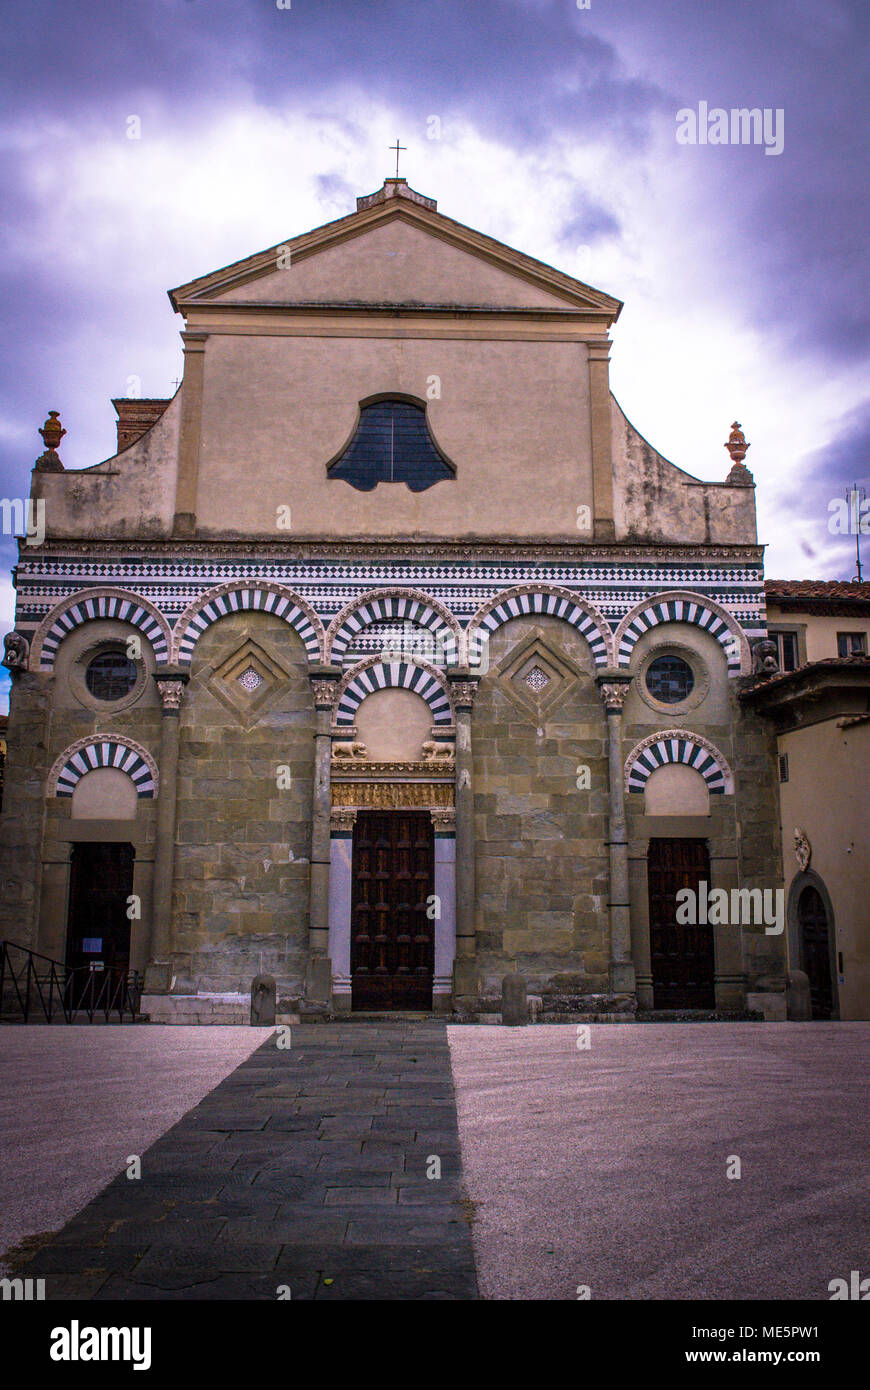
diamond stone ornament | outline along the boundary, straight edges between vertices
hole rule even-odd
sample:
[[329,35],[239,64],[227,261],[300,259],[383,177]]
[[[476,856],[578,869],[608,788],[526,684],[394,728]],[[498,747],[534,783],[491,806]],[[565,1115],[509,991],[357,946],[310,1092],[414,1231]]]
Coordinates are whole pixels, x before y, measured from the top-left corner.
[[538,693],[544,689],[550,682],[550,677],[538,666],[534,666],[527,674],[525,678],[525,682],[534,692]]
[[253,667],[248,667],[238,679],[241,686],[248,692],[253,692],[259,688],[263,683],[263,679]]

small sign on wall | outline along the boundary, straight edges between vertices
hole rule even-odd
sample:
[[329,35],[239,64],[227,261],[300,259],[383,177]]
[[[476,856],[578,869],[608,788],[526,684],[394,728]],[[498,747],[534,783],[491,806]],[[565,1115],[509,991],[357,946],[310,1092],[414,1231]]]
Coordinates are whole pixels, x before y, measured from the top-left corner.
[[82,952],[86,954],[99,954],[102,949],[102,938],[84,938],[82,941]]

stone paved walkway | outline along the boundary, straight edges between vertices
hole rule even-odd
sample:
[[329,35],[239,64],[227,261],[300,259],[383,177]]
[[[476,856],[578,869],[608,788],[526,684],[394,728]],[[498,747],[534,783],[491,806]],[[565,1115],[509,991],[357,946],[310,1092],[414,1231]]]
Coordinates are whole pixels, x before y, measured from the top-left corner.
[[[294,1027],[289,1050],[277,1047],[274,1035],[142,1155],[142,1177],[134,1181],[121,1174],[27,1262],[16,1265],[17,1275],[45,1279],[47,1299],[277,1299],[287,1287],[293,1299],[474,1298],[477,1294],[467,1201],[463,1197],[457,1120],[446,1028],[441,1023],[368,1023]],[[441,1179],[426,1177],[432,1156],[440,1160]]]

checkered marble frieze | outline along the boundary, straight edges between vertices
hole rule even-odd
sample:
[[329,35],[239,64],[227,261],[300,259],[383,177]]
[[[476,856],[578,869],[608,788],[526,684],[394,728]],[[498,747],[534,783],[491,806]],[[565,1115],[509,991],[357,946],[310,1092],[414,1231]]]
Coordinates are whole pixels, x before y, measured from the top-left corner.
[[[17,568],[17,629],[31,635],[51,610],[82,591],[110,587],[133,594],[155,606],[171,628],[195,600],[218,585],[256,581],[286,587],[310,605],[326,629],[342,608],[378,588],[417,590],[444,606],[464,629],[483,604],[509,589],[545,583],[570,590],[600,612],[613,633],[632,608],[667,591],[689,591],[722,606],[750,638],[766,634],[763,572],[758,562],[742,561],[718,565],[680,560],[659,563],[530,561],[408,561],[403,559],[366,562],[342,559],[280,562],[270,557],[243,559],[180,559],[119,556],[115,559],[79,555],[30,557],[24,554]],[[355,634],[340,659],[345,666],[380,652],[403,620],[378,622]]]

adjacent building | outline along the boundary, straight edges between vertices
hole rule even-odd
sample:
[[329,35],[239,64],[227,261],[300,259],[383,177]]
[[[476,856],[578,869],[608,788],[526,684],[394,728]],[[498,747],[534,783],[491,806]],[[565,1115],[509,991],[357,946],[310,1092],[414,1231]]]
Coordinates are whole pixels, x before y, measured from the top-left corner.
[[870,1019],[870,741],[870,583],[815,581],[766,581],[769,636],[777,645],[779,673],[763,677],[742,695],[743,702],[765,718],[776,731],[789,967],[808,974],[814,1018]]

